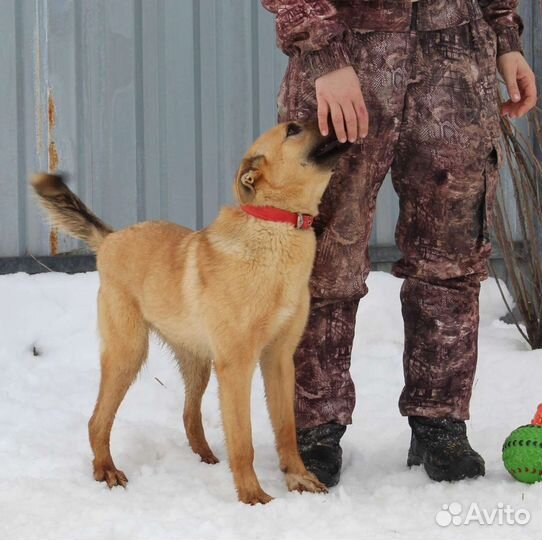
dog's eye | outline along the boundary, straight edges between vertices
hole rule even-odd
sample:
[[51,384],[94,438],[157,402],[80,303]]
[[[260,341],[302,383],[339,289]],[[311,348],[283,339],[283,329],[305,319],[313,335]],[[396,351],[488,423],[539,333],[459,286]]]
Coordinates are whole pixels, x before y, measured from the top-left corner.
[[302,131],[302,127],[298,124],[294,123],[290,123],[287,127],[287,131],[286,136],[288,137],[293,136],[298,134]]

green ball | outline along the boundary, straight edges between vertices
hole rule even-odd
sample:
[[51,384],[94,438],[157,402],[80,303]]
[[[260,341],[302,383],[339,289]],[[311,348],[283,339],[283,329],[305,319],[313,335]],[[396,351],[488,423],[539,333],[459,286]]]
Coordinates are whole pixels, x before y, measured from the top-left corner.
[[505,467],[512,476],[517,480],[524,483],[531,484],[542,480],[542,426],[538,425],[527,425],[518,428],[511,433],[504,443],[503,448],[503,460]]

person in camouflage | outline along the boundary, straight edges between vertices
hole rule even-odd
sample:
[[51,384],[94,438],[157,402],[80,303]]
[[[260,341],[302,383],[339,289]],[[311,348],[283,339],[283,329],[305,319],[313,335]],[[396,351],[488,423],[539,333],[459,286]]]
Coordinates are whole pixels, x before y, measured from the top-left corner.
[[491,249],[489,231],[498,174],[500,129],[496,90],[496,63],[511,95],[502,112],[513,117],[524,115],[536,102],[535,77],[521,54],[522,23],[515,11],[518,0],[261,0],[265,8],[276,14],[277,41],[290,60],[278,95],[279,121],[302,121],[317,115],[322,133],[327,135],[329,115],[339,141],[358,141],[340,163],[323,198],[314,226],[318,241],[311,283],[312,303],[308,326],[296,353],[296,412],[300,450],[307,467],[329,486],[339,481],[342,453],[339,441],[351,419],[356,396],[349,371],[358,301],[368,292],[365,281],[370,269],[368,246],[378,191],[390,166],[393,184],[401,203],[395,238],[403,257],[393,266],[393,274],[404,279],[401,296],[405,335],[404,360],[405,385],[399,400],[400,412],[408,417],[413,433],[408,465],[423,464],[431,478],[449,480],[484,475],[484,460],[469,446],[465,430],[477,358],[480,281],[487,277],[487,262]]

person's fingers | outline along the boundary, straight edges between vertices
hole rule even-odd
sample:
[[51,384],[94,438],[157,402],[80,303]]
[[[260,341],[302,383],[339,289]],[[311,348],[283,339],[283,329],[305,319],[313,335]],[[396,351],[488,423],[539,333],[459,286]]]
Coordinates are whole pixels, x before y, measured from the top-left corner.
[[353,103],[351,101],[347,101],[347,102],[341,105],[343,115],[347,133],[348,140],[352,143],[356,141],[358,137],[358,133],[357,116],[354,107]]
[[358,133],[359,137],[364,138],[366,137],[368,133],[369,117],[367,109],[362,95],[360,101],[356,106],[356,112],[358,123]]
[[518,85],[522,98],[518,105],[516,113],[518,117],[522,116],[525,114],[535,106],[537,99],[536,81],[534,75],[530,72],[518,78]]
[[503,115],[508,116],[513,119],[518,118],[519,116],[520,109],[523,103],[523,100],[519,103],[514,103],[510,100],[504,104],[503,103],[502,112]]
[[328,120],[329,112],[329,106],[327,101],[324,98],[320,97],[317,100],[317,110],[318,124],[320,132],[323,136],[327,136],[329,132]]
[[503,65],[501,73],[506,85],[508,93],[512,102],[516,103],[520,101],[521,97],[517,82],[517,64],[510,62]]
[[501,105],[501,115],[506,116],[511,116],[513,112],[515,104],[514,104],[509,100],[508,100]]
[[501,112],[503,115],[507,115],[511,118],[518,118],[524,115],[536,105],[537,98],[536,81],[534,75],[530,72],[518,78],[518,85],[521,98],[519,102],[515,103],[509,100],[502,105]]
[[345,130],[344,119],[341,107],[337,102],[333,102],[329,104],[331,112],[331,116],[337,139],[342,143],[347,141],[346,131]]

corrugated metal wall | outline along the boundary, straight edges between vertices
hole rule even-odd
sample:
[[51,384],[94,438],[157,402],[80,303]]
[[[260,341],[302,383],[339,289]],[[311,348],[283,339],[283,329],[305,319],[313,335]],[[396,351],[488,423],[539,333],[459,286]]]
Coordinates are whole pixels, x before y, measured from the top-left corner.
[[[50,253],[49,232],[28,193],[26,181],[29,172],[57,165],[72,176],[72,186],[100,216],[117,228],[145,219],[166,218],[194,228],[212,221],[219,207],[231,199],[231,183],[240,158],[255,136],[275,122],[275,95],[286,60],[275,48],[273,18],[254,1],[229,0],[0,0],[0,67],[3,81],[0,90],[0,256]],[[60,252],[76,247],[72,241],[61,238]]]
[[[287,60],[276,48],[272,15],[264,11],[258,0],[0,0],[0,256],[51,253],[50,233],[27,190],[26,178],[31,171],[57,167],[71,175],[73,187],[97,214],[117,228],[145,219],[165,218],[194,228],[210,223],[220,206],[231,200],[231,183],[240,158],[254,137],[275,122],[275,96]],[[397,199],[388,181],[381,191],[372,244],[391,245],[397,213]],[[524,0],[522,10],[526,23],[527,56],[532,57],[532,3]],[[59,251],[73,250],[78,244],[60,237]]]

